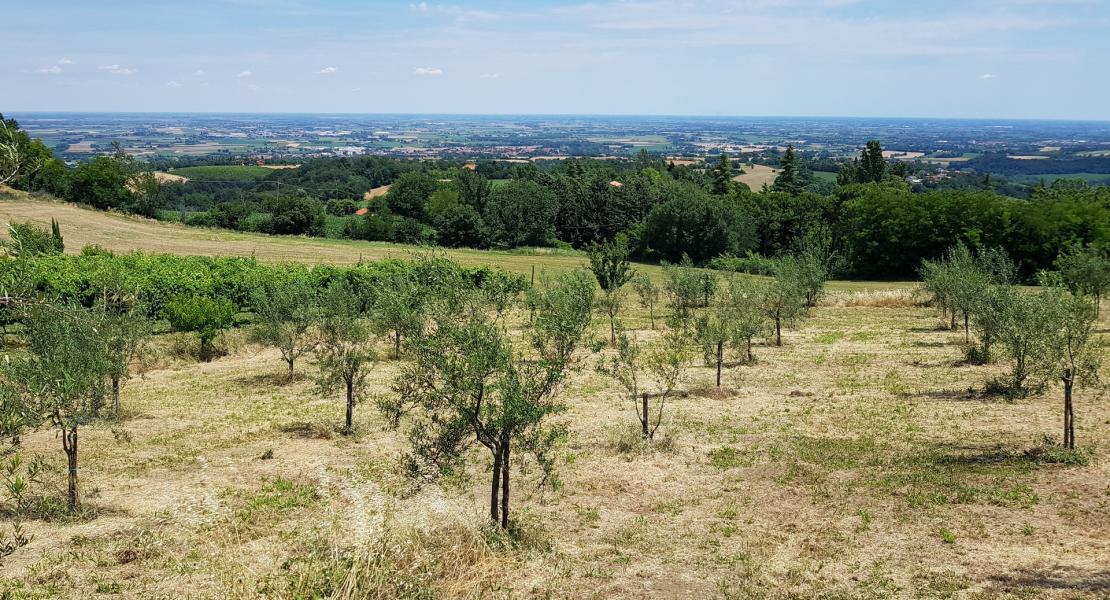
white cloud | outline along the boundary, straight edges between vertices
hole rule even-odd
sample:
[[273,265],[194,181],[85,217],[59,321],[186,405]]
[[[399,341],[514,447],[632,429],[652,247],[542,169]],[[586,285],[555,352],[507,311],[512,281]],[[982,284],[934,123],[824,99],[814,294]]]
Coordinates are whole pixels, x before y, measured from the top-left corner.
[[995,74],[987,73],[979,76],[979,79],[984,80],[996,79],[998,76]]
[[410,9],[423,13],[427,13],[430,9],[429,5],[425,2],[416,3],[410,4]]
[[179,88],[183,87],[183,84],[179,82],[170,80],[172,81],[167,82],[166,85],[168,87],[175,88]]
[[138,72],[138,69],[124,67],[118,64],[111,64],[113,65],[100,66],[99,69],[107,71],[112,74],[117,75],[132,75]]
[[351,89],[351,92],[357,92],[361,91],[361,87],[355,87]]
[[443,74],[442,69],[434,67],[418,67],[414,69],[413,73],[418,76],[438,76]]
[[256,84],[249,84],[245,87],[253,91],[259,90],[260,86]]
[[246,70],[241,72],[235,77],[240,78],[248,78],[253,76],[252,72],[248,70]]
[[51,74],[58,74],[63,72],[63,69],[56,65],[48,67],[40,68],[36,70],[38,73]]
[[206,75],[206,72],[202,69],[198,69],[192,74],[195,76],[201,77]]
[[60,65],[71,65],[75,62],[67,57],[64,57],[60,59],[59,60],[57,64]]
[[328,75],[336,73],[338,70],[338,68],[333,66],[329,66],[320,70],[318,74]]
[[480,75],[481,80],[482,79],[496,79],[500,77],[500,73],[484,73]]

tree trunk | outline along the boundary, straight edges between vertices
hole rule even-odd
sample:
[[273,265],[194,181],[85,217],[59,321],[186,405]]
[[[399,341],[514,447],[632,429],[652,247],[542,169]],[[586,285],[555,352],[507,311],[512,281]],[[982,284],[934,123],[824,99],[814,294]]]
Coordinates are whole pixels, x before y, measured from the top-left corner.
[[781,318],[775,318],[776,338],[776,346],[780,347],[782,346],[781,327]]
[[76,510],[78,503],[78,482],[77,478],[78,444],[78,435],[76,426],[72,426],[67,430],[63,427],[62,434],[63,448],[67,456],[68,468],[68,507],[71,512]]
[[649,303],[649,316],[652,330],[655,330],[655,325],[653,307],[653,303]]
[[969,343],[969,316],[968,311],[965,310],[963,313],[963,317],[965,333],[965,343]]
[[503,457],[501,448],[493,445],[490,449],[494,457],[492,471],[492,477],[490,495],[490,521],[495,524],[499,522],[499,486],[501,482],[502,461]]
[[648,393],[644,392],[642,395],[642,417],[641,415],[642,435],[642,439],[650,439],[651,435],[649,428],[649,402]]
[[510,452],[511,440],[507,436],[503,436],[502,445],[503,450],[502,471],[501,508],[501,528],[508,531],[509,525],[510,478]]
[[950,313],[950,330],[957,330],[957,310],[953,307]]
[[611,347],[616,345],[615,330],[615,316],[611,311],[609,315],[610,321],[610,345]]
[[295,359],[291,357],[286,359],[288,367],[288,375],[287,373],[288,380],[292,381],[294,378],[294,363]]
[[1064,447],[1070,449],[1074,449],[1075,445],[1074,422],[1072,392],[1073,392],[1073,378],[1071,369],[1066,369],[1064,377]]
[[117,375],[113,375],[111,379],[112,389],[112,393],[113,413],[116,419],[119,419],[120,415],[120,377]]
[[717,341],[716,358],[716,386],[721,387],[721,375],[723,359],[723,341]]
[[746,340],[747,352],[747,359],[749,363],[754,362],[754,357],[752,351],[752,341],[750,337]]
[[347,434],[350,434],[353,430],[353,408],[354,404],[353,391],[353,380],[349,379],[346,382],[346,417],[345,421]]
[[401,342],[401,331],[397,330],[394,337],[394,357],[395,359],[399,358],[400,354]]

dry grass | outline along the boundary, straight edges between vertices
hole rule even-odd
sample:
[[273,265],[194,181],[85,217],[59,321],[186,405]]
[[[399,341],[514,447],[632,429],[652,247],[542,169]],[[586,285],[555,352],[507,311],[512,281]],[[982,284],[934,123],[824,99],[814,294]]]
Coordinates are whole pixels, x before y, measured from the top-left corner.
[[[414,491],[397,466],[406,441],[387,429],[370,404],[356,409],[357,436],[301,436],[293,424],[340,422],[342,402],[313,395],[310,377],[282,384],[277,353],[245,345],[208,365],[171,357],[123,390],[127,419],[82,429],[82,483],[92,520],[25,523],[34,540],[4,563],[0,586],[16,597],[79,597],[106,590],[132,597],[233,597],[570,598],[1105,598],[1110,587],[1106,558],[1110,553],[1110,406],[1091,390],[1077,394],[1078,439],[1094,456],[1087,466],[1046,465],[1024,454],[1061,425],[1058,392],[1011,404],[970,393],[1004,366],[964,366],[958,334],[938,329],[940,318],[930,309],[887,304],[886,295],[852,295],[840,305],[818,307],[802,329],[787,333],[784,347],[756,346],[756,365],[728,367],[722,393],[712,390],[712,369],[692,367],[660,431],[668,441],[651,447],[613,443],[636,419],[612,383],[595,372],[589,357],[566,391],[571,438],[558,456],[562,487],[539,489],[534,471],[514,481],[514,507],[525,534],[509,540],[481,530],[486,471],[476,465],[467,477]],[[26,451],[63,462],[57,436],[45,430],[25,438]],[[373,371],[373,393],[384,394],[401,364],[386,360]],[[647,315],[637,311],[627,321],[645,329]],[[297,371],[313,372],[307,359]]]
[[734,177],[733,180],[746,184],[752,190],[757,192],[761,190],[765,184],[769,186],[773,184],[780,169],[778,169],[764,165],[754,165],[742,164],[741,166],[746,173]]
[[923,298],[917,290],[908,288],[885,290],[845,291],[837,291],[825,294],[819,301],[820,306],[831,307],[907,308],[923,304]]

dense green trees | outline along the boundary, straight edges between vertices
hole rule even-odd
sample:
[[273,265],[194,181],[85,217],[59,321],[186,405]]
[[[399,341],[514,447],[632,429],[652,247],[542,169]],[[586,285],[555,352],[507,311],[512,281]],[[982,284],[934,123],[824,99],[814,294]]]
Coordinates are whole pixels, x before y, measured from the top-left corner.
[[549,245],[555,238],[554,222],[559,210],[559,201],[554,193],[532,181],[515,181],[493,188],[484,204],[483,218],[488,230],[490,244],[497,247],[508,247]]
[[163,316],[177,332],[197,332],[199,339],[199,355],[201,360],[210,361],[215,355],[214,340],[224,330],[232,325],[239,309],[230,299],[219,297],[187,296],[173,299],[165,305]]
[[798,161],[793,145],[788,145],[780,163],[781,169],[770,189],[773,191],[782,192],[792,195],[798,195],[802,190],[802,184]]
[[685,254],[696,262],[702,262],[724,253],[741,254],[753,248],[754,226],[749,216],[745,213],[739,200],[732,196],[711,197],[702,190],[689,185],[675,184],[669,188],[669,199],[658,205],[648,214],[643,231],[643,240],[650,254],[669,261],[678,261]]

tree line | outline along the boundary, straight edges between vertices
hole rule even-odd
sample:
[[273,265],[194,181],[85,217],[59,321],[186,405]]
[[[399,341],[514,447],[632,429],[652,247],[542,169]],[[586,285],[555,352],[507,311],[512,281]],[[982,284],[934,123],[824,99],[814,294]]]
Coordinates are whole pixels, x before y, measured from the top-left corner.
[[[311,161],[296,169],[279,170],[260,181],[232,184],[199,181],[186,184],[160,184],[127,155],[100,156],[69,169],[51,157],[48,150],[8,120],[5,130],[26,157],[22,167],[7,166],[9,186],[49,191],[81,204],[148,215],[165,215],[168,206],[187,207],[186,223],[276,234],[325,236],[453,247],[498,248],[549,246],[582,249],[623,236],[637,260],[679,262],[685,254],[698,265],[760,270],[765,260],[792,253],[804,239],[818,237],[840,258],[837,275],[874,278],[913,277],[921,261],[938,259],[956,241],[974,249],[1001,248],[1015,261],[1019,279],[1030,282],[1072,246],[1107,248],[1110,243],[1110,189],[1065,179],[1032,188],[1028,199],[1013,198],[991,190],[947,189],[916,191],[904,180],[906,164],[884,160],[880,142],[870,141],[857,159],[841,166],[835,193],[821,195],[808,190],[806,162],[789,147],[780,159],[781,172],[772,186],[754,192],[733,179],[742,168],[722,154],[705,166],[677,166],[645,151],[626,161],[570,159],[538,166],[484,161],[467,168],[458,162],[397,160],[377,157]],[[386,195],[364,201],[362,193],[379,184],[391,185]]]

